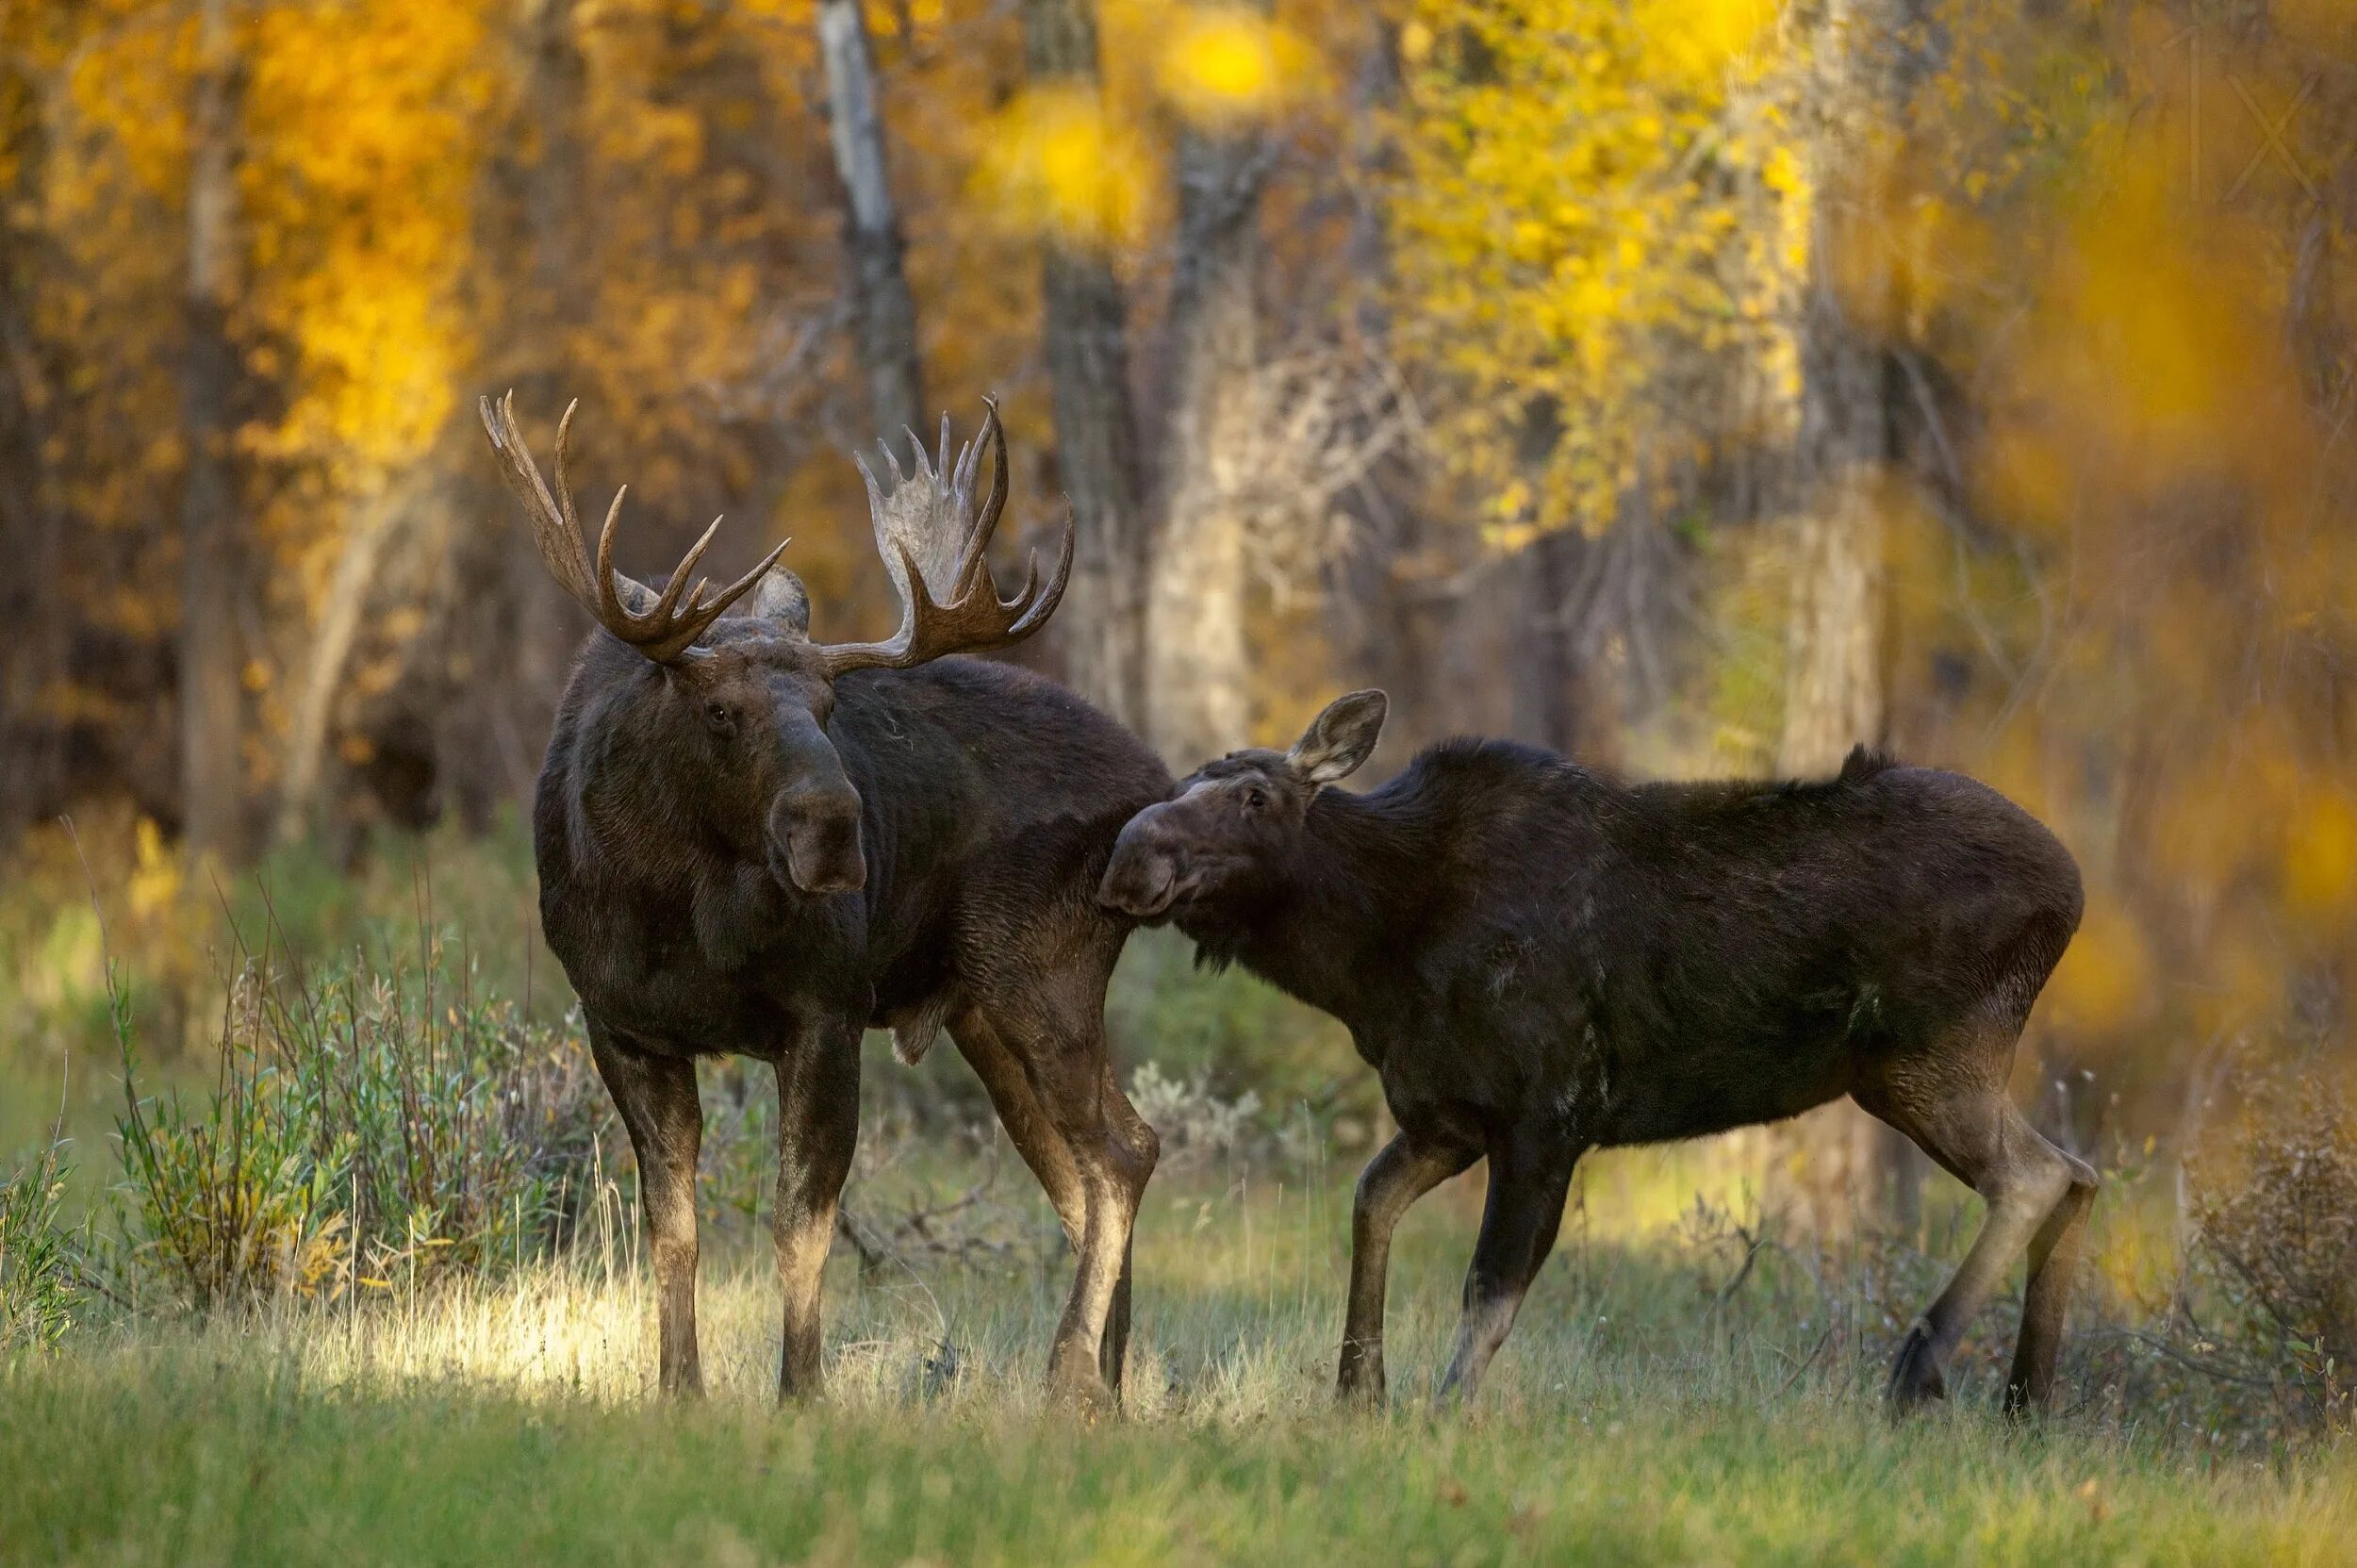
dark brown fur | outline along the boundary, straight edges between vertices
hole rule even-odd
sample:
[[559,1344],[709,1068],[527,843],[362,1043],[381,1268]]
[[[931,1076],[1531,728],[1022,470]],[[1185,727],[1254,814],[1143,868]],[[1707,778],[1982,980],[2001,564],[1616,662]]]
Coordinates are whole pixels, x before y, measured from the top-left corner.
[[1381,693],[1359,693],[1329,707],[1291,753],[1247,751],[1209,765],[1125,828],[1099,896],[1137,916],[1174,919],[1211,961],[1234,960],[1344,1022],[1381,1081],[1401,1132],[1369,1165],[1357,1197],[1352,1286],[1339,1378],[1344,1394],[1379,1396],[1385,1263],[1393,1226],[1416,1197],[1486,1156],[1491,1187],[1444,1394],[1471,1394],[1555,1239],[1574,1163],[1587,1147],[1685,1138],[1789,1116],[1846,1094],[1910,1137],[1989,1201],[1990,1218],[1956,1278],[1910,1335],[1891,1377],[1891,1397],[1904,1405],[1943,1393],[1939,1364],[2016,1256],[2030,1254],[2029,1297],[2007,1406],[2045,1401],[2094,1173],[2032,1131],[2004,1094],[2016,1042],[2035,999],[2077,927],[2082,889],[2072,858],[2038,822],[1981,784],[1859,751],[1827,783],[1618,785],[1551,753],[1500,742],[1454,742],[1421,753],[1396,780],[1362,797],[1323,787],[1364,760],[1383,718]]
[[887,453],[888,483],[865,469],[877,543],[903,606],[900,626],[886,642],[823,645],[810,639],[808,595],[774,551],[752,571],[717,591],[689,577],[719,524],[690,549],[668,586],[637,584],[610,566],[622,499],[618,493],[592,554],[566,479],[571,407],[558,426],[553,487],[532,458],[509,400],[481,400],[485,429],[553,578],[600,621],[568,684],[538,784],[534,822],[544,930],[581,999],[595,1060],[636,1152],[658,1287],[662,1387],[697,1391],[695,1173],[701,1126],[693,1059],[729,1052],[771,1062],[780,1088],[780,1167],[773,1223],[784,1303],[781,1397],[816,1389],[822,1373],[818,1289],[857,1133],[860,1035],[868,1024],[893,1027],[903,1060],[915,1061],[944,1023],[983,1081],[1014,1143],[1046,1187],[1080,1258],[1049,1366],[1060,1393],[1093,1401],[1117,1388],[1128,1328],[1129,1231],[1158,1147],[1113,1080],[1101,1023],[1106,982],[1131,924],[1092,900],[1119,824],[1169,789],[1168,772],[1136,739],[1067,691],[1020,669],[944,656],[1018,643],[1051,616],[1068,581],[1074,536],[1067,523],[1057,566],[1002,597],[987,552],[1007,496],[1008,463],[995,404],[976,442],[953,454],[945,416],[937,458],[916,448],[913,472]]
[[562,702],[536,794],[536,834],[544,930],[583,1000],[594,1051],[638,1152],[661,1296],[663,1384],[696,1388],[694,1169],[701,1125],[692,1058],[728,1051],[774,1064],[783,1110],[775,1235],[787,1296],[782,1393],[811,1390],[819,1378],[818,1282],[855,1137],[861,1030],[889,1025],[912,1060],[943,1022],[983,1080],[1016,1146],[1047,1188],[1081,1258],[1051,1366],[1060,1386],[1092,1396],[1117,1380],[1127,1329],[1129,1226],[1156,1154],[1155,1139],[1115,1087],[1107,1061],[1100,1015],[1106,982],[1132,923],[1091,898],[1121,822],[1169,790],[1167,770],[1130,734],[1059,685],[1011,666],[951,657],[909,671],[858,670],[830,684],[816,672],[795,603],[783,615],[718,620],[692,663],[655,666],[603,633],[592,634]]

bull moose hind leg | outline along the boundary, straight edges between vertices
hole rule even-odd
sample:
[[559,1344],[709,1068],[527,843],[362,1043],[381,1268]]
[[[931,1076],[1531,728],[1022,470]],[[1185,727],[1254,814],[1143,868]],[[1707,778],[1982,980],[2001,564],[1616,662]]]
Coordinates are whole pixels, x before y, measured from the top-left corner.
[[[1103,972],[1043,976],[1024,991],[982,1008],[988,1029],[1017,1065],[1031,1099],[1068,1158],[1081,1196],[1075,1281],[1057,1329],[1049,1365],[1049,1386],[1058,1396],[1085,1406],[1110,1404],[1115,1378],[1107,1375],[1109,1331],[1128,1263],[1131,1229],[1158,1151],[1153,1134],[1111,1081],[1102,1026]],[[1069,1198],[1057,1200],[1052,1185],[1049,1193],[1070,1229]],[[1061,1165],[1043,1150],[1043,1161],[1061,1177]]]
[[1395,1228],[1409,1207],[1445,1180],[1468,1169],[1481,1156],[1479,1147],[1445,1145],[1401,1131],[1365,1166],[1354,1197],[1350,1282],[1336,1392],[1341,1399],[1379,1406],[1386,1393],[1383,1344],[1390,1247]]
[[702,1392],[696,1319],[698,1247],[695,1180],[702,1121],[692,1060],[643,1052],[621,1043],[593,1018],[588,1023],[594,1063],[623,1119],[638,1165],[641,1205],[648,1228],[658,1293],[659,1385],[666,1394],[699,1395]]
[[780,1402],[816,1395],[823,1388],[821,1288],[825,1263],[833,1238],[839,1199],[856,1149],[860,1073],[858,1028],[837,1021],[821,1027],[777,1063],[779,1096],[779,1167],[772,1218],[778,1271],[783,1295]]
[[[1076,1158],[1014,1053],[982,1015],[969,1011],[951,1021],[950,1032],[960,1049],[982,1081],[1010,1140],[1047,1193],[1077,1256],[1085,1239],[1088,1197]],[[1099,1353],[1099,1374],[1115,1393],[1120,1390],[1129,1326],[1130,1263],[1126,1247]],[[1154,1135],[1113,1085],[1109,1063],[1104,1070],[1107,1103],[1133,1164],[1142,1148],[1148,1170],[1153,1163]]]
[[1854,1092],[1862,1106],[1914,1140],[1928,1155],[1981,1196],[1987,1208],[1983,1226],[1950,1283],[1909,1331],[1894,1362],[1886,1394],[1894,1410],[1906,1411],[1947,1394],[1943,1368],[1974,1317],[2002,1285],[2016,1258],[2029,1255],[2028,1309],[2007,1405],[2016,1409],[2023,1399],[2012,1384],[2042,1401],[2048,1389],[2085,1214],[2095,1189],[2094,1172],[2036,1132],[2003,1091],[2020,1022],[2013,1019],[1970,1026],[1955,1036],[1956,1049],[1888,1064]]
[[1463,1312],[1452,1357],[1435,1396],[1436,1409],[1471,1400],[1489,1363],[1506,1339],[1529,1287],[1558,1238],[1572,1175],[1584,1146],[1554,1129],[1522,1129],[1491,1151],[1491,1183],[1478,1238],[1465,1284]]
[[1129,1212],[1132,1222],[1123,1241],[1120,1267],[1099,1355],[1100,1373],[1117,1395],[1122,1387],[1131,1314],[1134,1219],[1142,1204],[1143,1192],[1159,1160],[1159,1137],[1119,1088],[1109,1060],[1104,1064],[1102,1091],[1113,1135],[1114,1156],[1127,1180]]

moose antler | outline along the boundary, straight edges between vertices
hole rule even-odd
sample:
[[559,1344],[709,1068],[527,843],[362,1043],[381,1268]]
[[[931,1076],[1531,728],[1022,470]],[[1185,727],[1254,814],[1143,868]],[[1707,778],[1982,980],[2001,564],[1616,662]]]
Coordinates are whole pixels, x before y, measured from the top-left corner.
[[[1025,583],[1012,599],[1000,599],[986,553],[1008,495],[1008,472],[1003,432],[996,401],[985,399],[987,415],[981,436],[950,461],[950,426],[945,414],[937,455],[930,460],[913,431],[914,471],[904,474],[888,445],[882,451],[894,482],[888,495],[864,459],[858,462],[867,487],[876,542],[902,602],[902,618],[897,634],[885,642],[822,646],[830,675],[868,668],[906,668],[944,655],[1009,646],[1030,635],[1052,615],[1064,592],[1074,553],[1074,529],[1067,514],[1057,568],[1043,586],[1035,552],[1030,559]],[[985,447],[993,457],[990,491],[977,503],[973,482]]]
[[786,546],[783,541],[743,577],[707,600],[708,581],[698,578],[691,591],[685,586],[720,523],[717,517],[686,553],[660,595],[612,567],[612,548],[627,486],[618,489],[602,530],[593,569],[567,479],[569,429],[579,400],[568,405],[556,437],[554,495],[545,483],[515,422],[512,390],[496,404],[486,395],[478,401],[481,417],[509,485],[527,508],[542,560],[560,585],[615,636],[656,663],[668,664],[683,658],[699,637],[776,564]]

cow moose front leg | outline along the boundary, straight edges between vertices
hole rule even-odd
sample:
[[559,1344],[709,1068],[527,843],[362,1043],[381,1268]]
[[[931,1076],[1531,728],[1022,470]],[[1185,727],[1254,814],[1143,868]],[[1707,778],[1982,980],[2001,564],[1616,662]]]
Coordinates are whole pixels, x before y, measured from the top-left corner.
[[1435,1396],[1435,1410],[1472,1400],[1485,1370],[1508,1333],[1525,1295],[1558,1238],[1572,1173],[1584,1146],[1551,1129],[1521,1129],[1491,1152],[1491,1181],[1481,1227],[1465,1284],[1463,1312],[1452,1357]]
[[779,1169],[772,1217],[778,1272],[783,1295],[782,1354],[779,1391],[780,1403],[816,1395],[823,1387],[821,1300],[823,1271],[834,1234],[839,1199],[856,1149],[860,1073],[858,1027],[834,1022],[819,1027],[777,1064],[779,1097]]
[[1466,1170],[1479,1158],[1479,1149],[1438,1143],[1402,1131],[1372,1159],[1360,1179],[1354,1199],[1350,1282],[1337,1387],[1339,1398],[1379,1407],[1386,1392],[1383,1348],[1389,1255],[1393,1231],[1408,1209],[1443,1181]]
[[658,1296],[660,1389],[667,1394],[695,1395],[702,1394],[696,1319],[698,1244],[695,1183],[702,1120],[692,1060],[646,1052],[623,1044],[593,1018],[588,1021],[593,1060],[624,1122],[637,1162],[641,1204],[650,1236]]

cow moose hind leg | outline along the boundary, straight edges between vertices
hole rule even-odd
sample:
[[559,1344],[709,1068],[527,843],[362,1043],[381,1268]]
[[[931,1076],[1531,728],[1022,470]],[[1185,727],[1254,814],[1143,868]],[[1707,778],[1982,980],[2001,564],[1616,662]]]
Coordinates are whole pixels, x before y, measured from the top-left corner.
[[2003,1091],[2018,1027],[1985,1030],[1964,1051],[1925,1065],[1921,1059],[1894,1064],[1854,1093],[1862,1106],[1914,1140],[1929,1156],[1984,1197],[1987,1212],[1981,1230],[1948,1286],[1908,1332],[1892,1365],[1886,1395],[1894,1411],[1903,1412],[1947,1395],[1943,1368],[1973,1318],[2002,1285],[2016,1257],[2028,1256],[2029,1277],[2022,1330],[2004,1401],[2009,1413],[2044,1403],[2051,1390],[2056,1353],[2085,1220],[2096,1188],[2096,1175],[2085,1163],[2061,1151],[2032,1128]]
[[1436,1411],[1471,1400],[1489,1363],[1506,1339],[1528,1288],[1558,1238],[1573,1170],[1584,1147],[1557,1133],[1522,1130],[1491,1151],[1491,1183],[1476,1246],[1464,1287],[1463,1313],[1450,1362],[1434,1397]]

